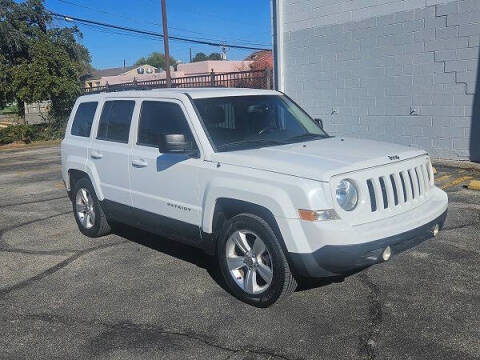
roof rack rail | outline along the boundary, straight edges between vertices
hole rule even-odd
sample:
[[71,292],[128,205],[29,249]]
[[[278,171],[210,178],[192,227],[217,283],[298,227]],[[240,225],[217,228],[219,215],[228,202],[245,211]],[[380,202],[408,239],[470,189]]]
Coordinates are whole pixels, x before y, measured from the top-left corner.
[[[166,86],[152,86],[140,85],[120,86],[115,85],[111,86],[101,86],[89,88],[84,88],[83,90],[83,94],[85,95],[102,93],[113,92],[118,92],[134,90],[152,90],[157,89],[166,88]],[[121,85],[126,85],[124,84],[118,84]]]

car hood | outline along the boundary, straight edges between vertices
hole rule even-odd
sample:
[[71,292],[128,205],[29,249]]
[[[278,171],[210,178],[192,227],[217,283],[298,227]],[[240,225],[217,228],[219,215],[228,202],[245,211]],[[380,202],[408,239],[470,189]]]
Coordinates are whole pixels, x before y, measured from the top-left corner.
[[312,141],[254,149],[216,153],[212,155],[212,161],[231,165],[268,171],[321,181],[328,182],[331,176],[383,165],[426,154],[425,151],[401,145],[362,139],[331,137]]

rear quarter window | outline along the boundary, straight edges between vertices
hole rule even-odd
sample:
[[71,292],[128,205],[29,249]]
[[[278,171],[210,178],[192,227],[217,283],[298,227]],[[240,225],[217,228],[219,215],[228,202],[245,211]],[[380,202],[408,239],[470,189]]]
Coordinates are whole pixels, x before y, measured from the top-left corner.
[[90,135],[92,125],[95,114],[98,104],[98,102],[84,102],[79,105],[76,112],[72,125],[71,131],[71,135],[83,137],[89,137]]

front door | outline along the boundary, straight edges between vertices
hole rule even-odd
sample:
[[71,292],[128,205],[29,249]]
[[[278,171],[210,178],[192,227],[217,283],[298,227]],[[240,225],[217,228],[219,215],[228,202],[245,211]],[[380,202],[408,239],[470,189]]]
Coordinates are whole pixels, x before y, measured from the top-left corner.
[[[172,100],[144,100],[141,105],[140,115],[137,125],[137,138],[132,150],[130,158],[131,190],[133,202],[133,206],[137,211],[140,224],[155,232],[184,240],[198,240],[201,221],[201,202],[198,189],[198,170],[202,163],[200,159],[198,149],[182,105],[179,101]],[[188,154],[159,153],[158,145],[165,134],[183,134],[188,142],[192,144],[192,152]]]

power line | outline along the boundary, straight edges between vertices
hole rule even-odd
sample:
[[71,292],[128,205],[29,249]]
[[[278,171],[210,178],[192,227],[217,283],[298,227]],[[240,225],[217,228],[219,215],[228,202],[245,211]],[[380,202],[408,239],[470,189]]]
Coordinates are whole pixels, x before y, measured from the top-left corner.
[[[105,23],[86,19],[79,18],[67,15],[57,13],[49,11],[50,14],[55,17],[62,18],[66,21],[74,21],[85,24],[91,24],[107,28],[110,28],[119,30],[162,38],[164,37],[162,33],[155,32],[144,30],[127,27]],[[173,40],[186,42],[219,47],[223,46],[231,48],[253,50],[261,51],[262,50],[272,50],[269,48],[262,48],[258,47],[229,44],[221,42],[215,42],[211,41],[199,40],[188,38],[176,36],[168,36],[169,40]]]
[[[131,17],[115,12],[108,11],[104,9],[96,7],[93,7],[71,1],[67,0],[56,0],[56,1],[86,9],[107,15],[111,15],[132,21],[139,24],[147,24],[157,26],[163,26],[159,23],[146,21],[147,22],[141,22]],[[169,29],[173,29],[181,32],[185,32],[193,34],[202,35],[209,35],[216,36],[212,34],[194,31],[176,27],[170,26],[169,25]],[[239,42],[246,45],[259,46],[270,46],[262,43],[257,43],[242,39],[238,38],[230,38]],[[203,37],[191,37],[192,39],[197,40],[201,40],[218,42],[222,41],[219,39],[215,39]]]
[[[91,24],[83,23],[79,23],[80,26],[84,26],[92,29],[93,30],[101,32],[107,34],[119,35],[124,36],[135,38],[143,39],[147,40],[158,41],[158,37],[157,36],[147,35],[135,33],[131,33],[125,32],[118,30],[107,28]],[[244,49],[238,49],[241,50],[246,50]],[[246,49],[249,50],[251,49]]]

